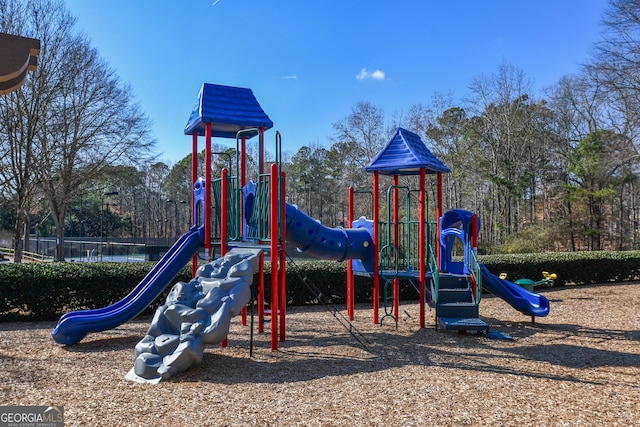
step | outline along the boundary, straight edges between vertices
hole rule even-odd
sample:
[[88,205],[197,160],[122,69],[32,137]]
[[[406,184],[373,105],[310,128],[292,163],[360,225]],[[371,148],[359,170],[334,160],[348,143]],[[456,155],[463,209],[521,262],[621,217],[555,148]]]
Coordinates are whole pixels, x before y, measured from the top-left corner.
[[478,318],[468,318],[446,317],[442,317],[438,316],[437,320],[439,328],[446,330],[461,330],[488,331],[489,327],[487,323],[482,320]]
[[467,289],[471,286],[469,286],[468,276],[464,275],[440,274],[438,278],[438,285],[440,290],[447,289]]
[[438,302],[436,309],[437,316],[442,317],[467,318],[477,318],[479,315],[479,309],[477,304],[466,302]]
[[438,302],[441,303],[459,302],[472,303],[473,301],[473,292],[469,289],[439,289]]

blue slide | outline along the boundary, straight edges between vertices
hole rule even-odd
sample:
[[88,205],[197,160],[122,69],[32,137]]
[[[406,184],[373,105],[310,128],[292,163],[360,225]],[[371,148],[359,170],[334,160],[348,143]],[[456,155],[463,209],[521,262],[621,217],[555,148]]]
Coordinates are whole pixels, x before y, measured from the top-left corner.
[[503,299],[514,308],[524,314],[534,316],[543,317],[549,314],[550,305],[548,299],[543,296],[525,289],[518,285],[506,280],[501,279],[490,272],[483,264],[479,264],[482,276],[482,288]]
[[139,314],[157,298],[202,246],[204,240],[203,227],[195,227],[180,237],[163,257],[135,288],[121,300],[107,307],[96,309],[75,311],[67,313],[60,318],[56,327],[51,334],[54,340],[60,344],[76,344],[90,332],[99,332],[114,328],[130,320]]

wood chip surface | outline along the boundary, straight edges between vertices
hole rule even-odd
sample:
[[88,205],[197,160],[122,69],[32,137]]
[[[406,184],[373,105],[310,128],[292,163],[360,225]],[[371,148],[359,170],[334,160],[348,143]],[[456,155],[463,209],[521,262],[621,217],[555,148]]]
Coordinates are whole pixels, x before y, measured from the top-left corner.
[[134,345],[144,336],[151,318],[139,318],[113,330],[88,335],[79,345],[60,346],[50,337],[55,322],[0,323],[0,401],[2,405],[64,405],[66,426],[420,426],[619,426],[640,425],[640,283],[626,283],[539,290],[551,301],[551,313],[534,324],[499,298],[485,297],[480,306],[481,317],[491,325],[491,329],[511,335],[513,340],[496,340],[470,334],[465,335],[434,330],[434,311],[427,311],[428,328],[420,330],[418,320],[419,306],[414,302],[401,302],[398,326],[386,318],[384,326],[374,325],[370,305],[358,305],[353,325],[371,343],[364,349],[325,307],[290,308],[287,318],[287,337],[276,352],[270,350],[269,324],[265,325],[265,334],[256,334],[253,359],[249,357],[249,327],[243,327],[235,317],[227,348],[207,348],[201,365],[158,385],[132,383],[123,378],[133,364]]

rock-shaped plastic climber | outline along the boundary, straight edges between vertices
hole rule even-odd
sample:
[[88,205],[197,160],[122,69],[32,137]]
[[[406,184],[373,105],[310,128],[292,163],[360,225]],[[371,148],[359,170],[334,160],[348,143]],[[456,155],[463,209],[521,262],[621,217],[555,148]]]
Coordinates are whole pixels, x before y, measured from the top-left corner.
[[240,250],[234,249],[224,256],[199,268],[195,277],[189,282],[179,282],[174,285],[166,299],[166,303],[157,309],[145,337],[136,345],[134,367],[125,377],[131,380],[157,382],[171,377],[186,370],[193,365],[201,362],[205,344],[219,344],[227,337],[232,317],[238,315],[250,300],[251,296],[250,288],[259,259],[257,250]]

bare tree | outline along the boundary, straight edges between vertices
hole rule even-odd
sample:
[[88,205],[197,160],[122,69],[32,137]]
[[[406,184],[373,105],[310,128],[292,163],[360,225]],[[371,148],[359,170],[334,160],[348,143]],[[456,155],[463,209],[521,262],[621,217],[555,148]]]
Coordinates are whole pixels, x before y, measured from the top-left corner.
[[370,179],[363,173],[364,169],[383,147],[386,142],[387,134],[385,130],[383,110],[368,102],[362,101],[355,104],[350,114],[345,118],[333,124],[335,132],[332,140],[336,148],[343,156],[347,170],[347,179],[353,184],[369,187]]
[[[432,150],[434,154],[447,164],[452,171],[445,176],[446,190],[444,194],[449,206],[456,207],[464,207],[467,201],[463,199],[463,194],[467,191],[473,191],[475,184],[468,179],[472,170],[468,166],[472,158],[468,139],[466,135],[469,122],[465,110],[458,107],[452,107],[443,112],[427,129],[426,134],[432,142]],[[466,205],[470,208],[473,206]]]
[[[68,203],[78,195],[82,185],[98,176],[104,167],[121,162],[138,163],[143,159],[148,159],[154,141],[146,136],[150,123],[133,101],[129,89],[121,83],[118,77],[99,56],[86,39],[75,31],[75,19],[70,16],[62,2],[54,0],[35,0],[29,2],[23,11],[13,8],[17,12],[25,13],[30,20],[22,30],[33,33],[42,40],[42,50],[38,68],[32,85],[22,92],[26,105],[38,105],[37,111],[21,119],[28,121],[33,129],[22,141],[24,151],[30,155],[30,165],[24,164],[19,169],[27,168],[31,170],[50,204],[58,241],[56,260],[64,260],[64,221]],[[16,103],[3,106],[8,109],[19,107]]]
[[586,73],[595,83],[603,86],[609,99],[608,113],[612,116],[612,121],[616,126],[616,132],[635,139],[640,129],[640,0],[610,0],[609,6],[605,11],[602,21],[602,38],[595,46],[593,61],[585,66]]
[[67,60],[60,65],[60,82],[58,95],[54,100],[52,113],[47,116],[47,126],[39,133],[40,148],[38,165],[45,194],[50,203],[58,239],[57,260],[63,260],[64,220],[68,202],[78,196],[82,184],[97,176],[104,167],[126,160],[130,164],[139,163],[140,159],[148,158],[148,151],[154,142],[146,136],[149,126],[147,119],[131,101],[131,96],[126,87],[122,87],[117,76],[100,60],[96,51],[80,38],[70,39],[70,44],[61,48],[60,57]]
[[493,242],[503,243],[505,235],[518,230],[519,222],[519,213],[517,207],[518,194],[516,184],[520,177],[521,167],[519,162],[523,155],[523,136],[521,130],[523,123],[523,115],[529,100],[530,85],[521,69],[503,61],[499,66],[497,72],[487,76],[480,76],[473,79],[470,87],[469,110],[477,115],[472,121],[477,147],[477,166],[484,169],[484,175],[488,180],[488,189],[491,197],[486,199],[487,227],[490,232],[490,238]]
[[[39,60],[40,65],[35,73],[28,75],[24,85],[18,90],[0,98],[0,190],[5,198],[13,201],[15,221],[13,231],[14,260],[19,263],[22,258],[24,235],[28,236],[30,227],[29,220],[29,210],[38,186],[37,154],[34,150],[38,134],[45,125],[45,111],[49,108],[51,100],[49,96],[37,96],[36,94],[49,94],[52,84],[46,77],[48,70],[47,66],[48,52],[45,47],[41,52]],[[50,30],[46,22],[42,22],[42,15],[46,15],[46,20],[56,20],[61,28],[70,25],[65,16],[61,16],[56,8],[46,4],[41,8],[37,8],[35,4],[11,0],[0,0],[0,31],[23,36],[30,36],[41,40],[43,47],[58,40],[59,32]]]

